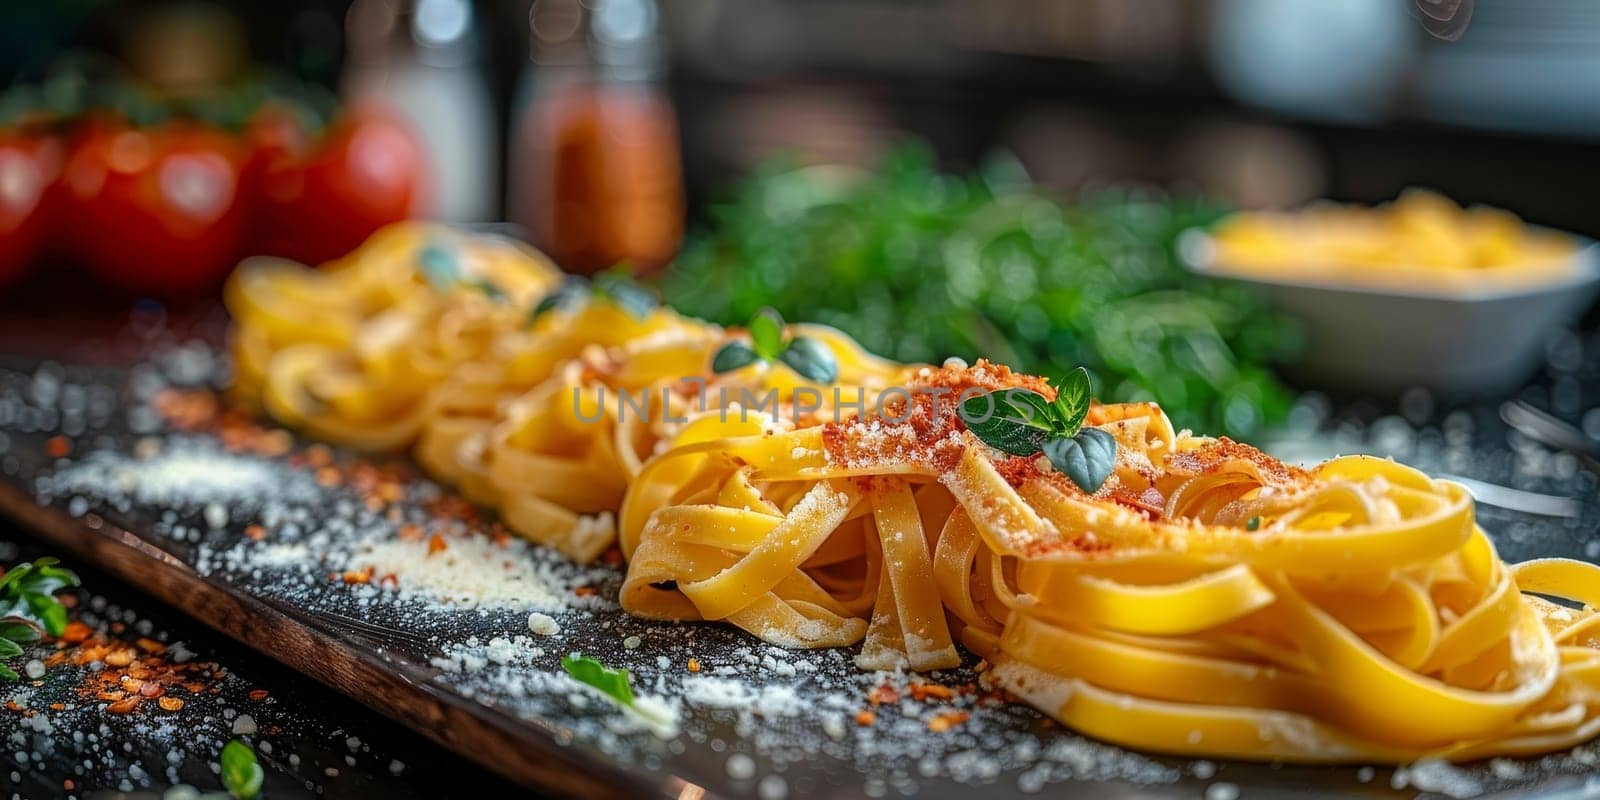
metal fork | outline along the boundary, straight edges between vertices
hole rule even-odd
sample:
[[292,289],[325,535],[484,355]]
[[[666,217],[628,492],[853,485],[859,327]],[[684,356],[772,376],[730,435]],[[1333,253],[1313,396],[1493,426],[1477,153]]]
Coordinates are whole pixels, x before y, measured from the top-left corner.
[[1511,427],[1526,436],[1547,446],[1573,454],[1585,468],[1600,473],[1600,444],[1574,426],[1548,413],[1519,400],[1512,400],[1503,404],[1500,409],[1500,417]]

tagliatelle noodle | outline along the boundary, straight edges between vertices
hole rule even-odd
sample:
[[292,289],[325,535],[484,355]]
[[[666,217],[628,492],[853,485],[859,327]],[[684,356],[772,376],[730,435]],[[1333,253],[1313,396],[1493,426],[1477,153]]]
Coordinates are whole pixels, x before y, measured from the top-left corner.
[[[256,258],[241,265],[230,280],[224,297],[234,317],[235,396],[248,404],[260,404],[282,421],[324,439],[369,450],[397,449],[411,444],[432,413],[445,382],[457,365],[478,357],[502,331],[516,327],[528,305],[555,286],[559,274],[535,251],[505,239],[466,236],[440,226],[401,224],[383,229],[359,250],[319,271],[281,260]],[[460,273],[445,287],[435,286],[421,264],[430,247]]]
[[[1053,397],[1046,383],[995,365],[906,367],[872,357],[831,328],[790,326],[824,344],[840,363],[839,387],[813,386],[778,363],[707,375],[712,353],[739,334],[658,310],[641,319],[600,300],[528,320],[464,289],[441,292],[387,262],[408,260],[392,236],[384,253],[359,254],[327,275],[263,265],[230,285],[240,397],[315,435],[364,447],[418,446],[418,460],[525,535],[586,561],[616,543],[629,564],[619,600],[629,613],[654,619],[727,621],[770,643],[796,648],[858,645],[861,668],[935,670],[959,664],[958,642],[991,662],[987,679],[1073,729],[1129,747],[1194,756],[1301,761],[1399,761],[1540,753],[1579,743],[1600,733],[1600,566],[1556,558],[1506,565],[1475,521],[1472,500],[1462,487],[1385,460],[1346,456],[1305,472],[1238,443],[1177,431],[1154,404],[1094,405],[1086,422],[1116,439],[1116,469],[1098,491],[1086,494],[1041,457],[1013,457],[982,444],[954,412],[961,391],[1027,388]],[[310,332],[301,317],[336,308],[329,326]],[[528,285],[554,286],[541,266]]]
[[[635,613],[673,619],[725,619],[779,645],[819,645],[794,631],[837,633],[839,622],[769,629],[771,614],[735,618],[756,599],[800,612],[821,605],[813,595],[830,568],[804,560],[838,539],[864,549],[852,581],[828,584],[833,613],[875,586],[859,662],[865,667],[938,668],[953,627],[965,645],[993,661],[992,680],[1074,729],[1131,747],[1198,756],[1307,761],[1404,761],[1427,756],[1461,759],[1542,751],[1582,742],[1596,733],[1600,708],[1600,627],[1593,609],[1600,567],[1564,559],[1507,567],[1475,523],[1465,490],[1388,461],[1361,457],[1336,459],[1307,474],[1239,444],[1177,433],[1153,405],[1095,407],[1090,420],[1119,440],[1118,470],[1096,495],[1086,495],[1045,465],[992,451],[952,424],[929,420],[888,427],[869,421],[708,441],[704,430],[649,464],[625,503],[623,542],[637,541],[622,604]],[[843,479],[853,480],[862,496],[836,499],[834,515],[795,514],[777,502],[750,503],[750,493],[840,492]],[[906,497],[938,522],[914,526],[917,536],[933,530],[926,561],[916,548],[884,549],[882,535],[910,534]],[[916,590],[935,590],[951,626],[904,626],[921,599]],[[1578,601],[1578,609],[1545,602],[1517,591],[1520,569],[1529,569],[1529,589]],[[811,579],[777,584],[780,573]],[[851,506],[866,503],[873,513],[853,515]],[[835,526],[820,543],[815,525]]]

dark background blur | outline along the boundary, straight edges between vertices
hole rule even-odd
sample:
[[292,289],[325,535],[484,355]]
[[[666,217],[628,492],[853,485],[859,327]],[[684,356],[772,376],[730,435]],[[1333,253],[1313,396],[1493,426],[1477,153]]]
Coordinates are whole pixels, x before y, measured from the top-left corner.
[[[1600,6],[1588,0],[1477,0],[1465,29],[1430,35],[1414,5],[1403,0],[1207,0],[662,0],[659,10],[665,86],[678,112],[691,222],[718,188],[770,151],[789,149],[818,160],[864,162],[907,132],[930,142],[946,167],[964,169],[995,148],[1010,149],[1040,181],[1066,190],[1127,179],[1201,188],[1245,206],[1293,205],[1316,197],[1375,203],[1412,184],[1434,187],[1462,202],[1508,207],[1531,221],[1596,236],[1600,229],[1587,201],[1600,156]],[[39,79],[61,53],[77,47],[125,55],[140,45],[142,19],[172,3],[59,0],[49,3],[6,3],[0,11],[0,84]],[[212,3],[236,21],[211,30],[236,35],[250,59],[335,88],[345,59],[346,3],[329,0]],[[480,0],[472,4],[477,69],[487,81],[504,132],[531,47],[528,0]]]

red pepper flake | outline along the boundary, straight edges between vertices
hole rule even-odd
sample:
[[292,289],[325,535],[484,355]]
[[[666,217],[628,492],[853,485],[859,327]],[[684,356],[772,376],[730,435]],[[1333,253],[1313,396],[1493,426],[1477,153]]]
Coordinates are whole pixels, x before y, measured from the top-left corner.
[[[157,393],[152,402],[154,407],[162,416],[176,427],[183,430],[199,430],[217,422],[218,412],[218,401],[214,393],[206,390],[187,390],[167,389]],[[226,424],[230,420],[224,419],[222,423]]]
[[134,696],[112,703],[106,707],[106,712],[114,714],[127,714],[132,712],[138,708],[143,702],[143,698],[138,696]]
[[574,595],[581,597],[589,597],[597,594],[597,590],[591,586],[579,586],[574,589]]
[[159,707],[166,711],[173,712],[181,710],[185,706],[185,701],[179,698],[170,696],[163,696],[158,699]]
[[80,621],[72,621],[67,624],[60,639],[60,641],[70,644],[78,644],[84,642],[92,634],[92,630],[85,624]]
[[951,700],[955,693],[948,687],[939,684],[923,683],[913,683],[909,688],[913,698],[919,701],[926,701],[930,698],[941,700]]
[[249,692],[248,696],[250,700],[258,702],[267,698],[269,694],[268,690],[262,689],[254,689]]
[[338,470],[330,466],[319,467],[316,473],[316,480],[318,484],[324,487],[334,487],[340,485],[342,480]]
[[147,653],[160,654],[165,653],[167,646],[158,641],[145,637],[139,637],[136,642],[137,646]]
[[701,671],[701,662],[696,658],[690,657],[687,662],[687,670],[692,673],[697,673]]
[[369,566],[357,571],[347,571],[343,573],[342,578],[343,582],[347,585],[362,585],[370,583],[373,573],[373,567]]
[[255,450],[258,454],[271,457],[281,456],[289,452],[293,443],[292,436],[285,430],[281,429],[265,430],[258,439]]
[[882,684],[874,689],[868,696],[868,700],[871,705],[875,707],[881,705],[898,703],[900,699],[900,694],[887,684]]
[[424,537],[424,533],[420,527],[415,524],[408,523],[401,526],[397,532],[398,538],[402,541],[421,541]]
[[266,531],[264,527],[258,524],[251,524],[245,528],[244,534],[248,538],[254,541],[263,541],[266,537]]
[[57,435],[47,440],[46,445],[46,451],[49,456],[53,458],[62,458],[69,454],[71,450],[71,442],[65,436]]
[[62,783],[63,790],[70,792],[74,790],[76,786],[74,781],[70,779],[64,779]]
[[469,522],[476,522],[479,517],[477,509],[468,501],[463,498],[452,495],[445,495],[429,502],[424,506],[424,510],[436,518]]
[[333,454],[330,448],[322,444],[314,444],[306,449],[306,459],[309,464],[316,467],[323,467],[332,463],[333,458]]
[[1009,693],[1002,689],[997,688],[986,692],[980,695],[977,702],[981,706],[987,706],[1011,704],[1013,700]]
[[863,727],[872,726],[876,720],[876,716],[874,712],[870,710],[861,710],[855,717],[856,724]]
[[936,733],[944,733],[965,722],[969,719],[969,713],[964,711],[957,711],[941,714],[929,720],[927,725],[930,730]]
[[428,542],[427,553],[430,556],[446,550],[448,545],[444,538],[436,533],[431,536]]

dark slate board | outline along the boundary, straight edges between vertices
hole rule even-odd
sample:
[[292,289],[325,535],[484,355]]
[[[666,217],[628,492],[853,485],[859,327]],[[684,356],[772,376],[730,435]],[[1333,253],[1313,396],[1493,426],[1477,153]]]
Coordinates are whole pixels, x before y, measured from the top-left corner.
[[[0,510],[63,550],[184,609],[197,619],[364,703],[509,779],[548,791],[588,797],[711,796],[963,798],[978,790],[997,798],[1063,792],[1099,797],[1194,797],[1238,790],[1241,796],[1412,796],[1417,789],[1394,779],[1394,770],[1199,762],[1127,753],[1074,736],[1021,706],[963,705],[972,718],[946,734],[927,733],[925,720],[950,708],[911,701],[878,709],[878,724],[862,728],[851,721],[877,680],[854,669],[847,651],[778,651],[724,626],[651,623],[630,618],[609,602],[621,575],[615,568],[567,568],[549,554],[511,549],[564,590],[590,585],[599,596],[558,614],[560,637],[529,637],[526,609],[449,607],[369,586],[353,588],[325,574],[340,558],[312,567],[270,560],[261,548],[292,543],[339,551],[342,538],[394,535],[400,524],[366,511],[350,488],[320,486],[288,459],[226,454],[211,434],[173,431],[145,403],[158,387],[223,381],[210,350],[197,344],[122,367],[73,366],[16,357],[0,360]],[[1519,457],[1504,449],[1504,431],[1482,424],[1465,439],[1426,427],[1420,435],[1367,442],[1368,450],[1401,449],[1421,466],[1449,463],[1451,472],[1585,498],[1581,517],[1559,523],[1486,510],[1485,525],[1511,531],[1499,541],[1509,559],[1535,554],[1596,556],[1595,477],[1580,471],[1518,477]],[[180,489],[171,502],[123,498],[97,470],[127,468],[133,453],[215,453],[265,475],[292,512],[272,511],[246,495],[208,509]],[[631,669],[638,689],[680,703],[681,733],[671,739],[618,728],[618,711],[562,681],[556,661],[574,649]],[[1536,760],[1474,765],[1450,773],[1444,788],[1535,795],[1579,786],[1600,755],[1594,745]],[[491,637],[531,638],[506,646],[475,672],[441,671],[438,659],[477,637],[465,661],[484,657]],[[438,490],[423,479],[412,479],[396,509],[409,521]],[[265,542],[248,540],[244,529],[268,516]],[[935,677],[949,683],[972,679],[966,668]],[[71,444],[59,459],[47,453],[55,436]],[[689,656],[704,665],[699,675],[684,669]]]

